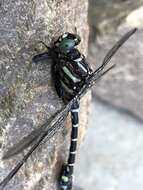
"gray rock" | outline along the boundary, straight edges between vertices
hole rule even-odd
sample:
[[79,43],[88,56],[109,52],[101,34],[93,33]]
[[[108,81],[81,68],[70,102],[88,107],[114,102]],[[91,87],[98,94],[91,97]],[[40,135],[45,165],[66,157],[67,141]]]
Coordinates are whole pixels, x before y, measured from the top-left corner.
[[[116,67],[105,76],[102,79],[94,88],[94,94],[100,98],[114,105],[122,108],[127,110],[131,112],[139,118],[143,120],[143,105],[142,107],[143,98],[142,94],[143,94],[143,66],[142,62],[143,58],[143,53],[142,49],[143,45],[143,30],[139,29],[124,45],[118,52],[111,61],[111,64],[116,64]],[[103,37],[102,38],[98,38],[96,44],[96,49],[93,45],[91,48],[90,60],[96,68],[102,62],[103,58],[107,52],[112,46],[129,28],[121,27],[116,35],[112,35]]]
[[135,0],[107,0],[109,1],[103,0],[90,0],[89,3],[89,23],[91,27],[91,31],[90,35],[91,40],[95,39],[97,34],[99,33],[102,34],[110,33],[116,31],[118,27],[120,24],[125,22],[127,16],[133,11],[137,9],[141,6],[143,5],[143,0],[133,1]]
[[110,106],[96,99],[92,102],[91,111],[89,119],[89,128],[87,131],[84,141],[81,145],[78,157],[76,164],[75,178],[76,184],[80,185],[83,190],[118,190],[137,190],[135,189],[142,190],[143,184],[143,179],[142,175],[143,171],[143,124],[125,112],[117,110]]
[[[82,42],[80,46],[80,50],[86,53],[88,40],[87,13],[88,5],[87,1],[83,0],[78,1],[74,0],[70,1],[63,0],[57,1],[50,0],[34,1],[21,1],[23,0],[13,1],[7,0],[5,1],[1,1],[0,8],[0,91],[0,136],[1,134],[0,142],[2,147],[1,154],[7,150],[12,145],[18,142],[24,136],[28,134],[35,128],[43,123],[58,110],[64,105],[58,97],[53,86],[51,75],[51,61],[44,61],[36,65],[31,62],[32,57],[36,54],[43,52],[45,49],[42,45],[38,44],[39,39],[50,45],[51,41],[66,31],[75,32],[75,26],[82,38]],[[60,168],[66,158],[68,149],[70,134],[70,125],[68,122],[67,128],[53,137],[50,142],[47,142],[41,145],[33,154],[22,169],[17,174],[5,189],[6,190],[23,190],[42,189],[51,190],[57,189],[57,180]],[[4,161],[0,160],[0,181],[5,177],[22,156],[24,154],[20,154],[12,159]],[[84,109],[84,112],[81,111],[81,125],[85,128],[87,121],[87,115],[88,109]],[[89,101],[89,95],[82,102],[82,106],[81,110],[86,106]]]

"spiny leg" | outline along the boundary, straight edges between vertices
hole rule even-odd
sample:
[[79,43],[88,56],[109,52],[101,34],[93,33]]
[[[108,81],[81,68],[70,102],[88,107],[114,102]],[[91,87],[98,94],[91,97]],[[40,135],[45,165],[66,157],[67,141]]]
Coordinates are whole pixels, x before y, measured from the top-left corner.
[[41,41],[38,42],[41,43],[49,50],[50,50],[52,49],[48,46],[47,45],[45,42]]
[[38,63],[40,61],[51,58],[51,48],[46,45],[43,41],[40,41],[38,42],[42,44],[47,48],[48,52],[45,52],[34,56],[32,59],[33,62]]
[[72,184],[74,168],[76,153],[77,148],[78,132],[79,116],[79,104],[78,100],[74,102],[71,108],[71,112],[72,126],[71,137],[70,150],[67,164],[63,166],[62,171],[62,172],[60,180],[60,189],[63,190],[71,190],[72,188]]

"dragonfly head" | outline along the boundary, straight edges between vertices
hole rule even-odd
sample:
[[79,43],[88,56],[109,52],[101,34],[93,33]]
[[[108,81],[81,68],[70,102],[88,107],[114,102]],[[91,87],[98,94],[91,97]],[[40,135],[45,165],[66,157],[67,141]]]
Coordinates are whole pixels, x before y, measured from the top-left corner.
[[64,53],[68,53],[73,49],[80,43],[81,39],[79,35],[66,32],[67,33],[65,33],[59,37],[59,38],[54,44],[55,47],[59,49],[60,52]]

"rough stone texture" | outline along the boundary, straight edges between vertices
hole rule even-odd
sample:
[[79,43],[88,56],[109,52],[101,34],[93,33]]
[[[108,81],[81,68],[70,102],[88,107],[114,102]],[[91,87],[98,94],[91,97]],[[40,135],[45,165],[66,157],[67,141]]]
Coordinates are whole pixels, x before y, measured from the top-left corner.
[[[74,32],[76,26],[78,32],[81,36],[82,42],[79,49],[86,54],[88,38],[87,15],[88,5],[87,1],[83,0],[78,1],[74,0],[67,1],[65,0],[46,0],[38,1],[39,0],[24,1],[20,0],[16,1],[5,0],[0,2],[0,124],[1,144],[2,148],[0,154],[13,144],[19,141],[23,136],[28,134],[36,127],[44,122],[59,109],[60,109],[63,104],[57,96],[51,80],[51,61],[44,61],[37,65],[31,63],[31,58],[36,54],[45,51],[44,47],[37,44],[40,39],[50,46],[51,41],[62,33],[66,31]],[[57,178],[61,165],[66,158],[70,133],[68,129],[68,135],[66,135],[67,132],[56,134],[50,141],[43,144],[35,151],[31,157],[5,189],[6,190],[37,190],[52,190],[57,189]],[[4,178],[21,157],[23,153],[10,160],[4,161],[0,161],[0,181]],[[84,112],[81,111],[81,124],[83,128],[86,126],[87,120],[87,115],[88,111],[87,107],[89,100],[89,94],[82,102],[82,111],[84,108]]]
[[89,23],[91,27],[91,40],[96,37],[97,33],[103,34],[115,31],[121,23],[124,23],[126,18],[130,13],[138,8],[143,5],[143,0],[134,1],[134,0],[93,0],[89,0]]
[[[94,89],[94,93],[103,100],[107,101],[114,105],[128,110],[141,119],[143,119],[143,108],[142,104],[143,100],[142,93],[143,95],[143,74],[142,76],[143,70],[143,66],[142,62],[143,58],[143,50],[142,52],[143,44],[143,30],[140,29],[129,39],[114,57],[111,61],[111,64],[116,62],[117,66],[109,73],[98,83]],[[115,35],[106,36],[101,38],[98,38],[96,44],[96,48],[92,46],[91,51],[91,55],[90,60],[96,67],[100,64],[104,57],[107,52],[112,46],[121,36],[123,34],[129,30],[129,28],[121,27]]]

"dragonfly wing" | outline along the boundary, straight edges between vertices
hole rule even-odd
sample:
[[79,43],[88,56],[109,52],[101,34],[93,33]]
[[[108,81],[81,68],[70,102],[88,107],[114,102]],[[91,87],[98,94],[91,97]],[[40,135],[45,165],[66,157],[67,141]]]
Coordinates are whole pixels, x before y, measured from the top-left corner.
[[135,33],[137,29],[135,28],[131,30],[126,33],[113,47],[109,50],[104,59],[101,66],[94,71],[94,74],[97,74],[104,69],[105,65],[106,66],[113,56],[124,43]]
[[131,30],[124,35],[113,47],[109,50],[104,59],[101,66],[98,67],[95,71],[91,73],[87,81],[86,82],[86,83],[77,95],[77,99],[78,97],[79,99],[86,93],[88,89],[92,87],[95,83],[96,82],[104,75],[109,71],[115,66],[115,64],[110,67],[104,71],[103,71],[105,67],[109,62],[113,56],[124,43],[135,33],[137,29],[135,28]]
[[15,144],[7,150],[4,154],[2,159],[7,159],[19,153],[25,149],[29,146],[30,146],[31,143],[35,141],[38,137],[42,130],[42,126],[41,128],[36,129],[29,134],[29,135],[25,137],[16,144]]
[[123,44],[137,31],[137,28],[135,28],[129,31],[115,44],[109,51],[105,57],[103,61],[103,64],[107,64],[110,60],[112,57]]
[[46,130],[51,122],[55,117],[57,115],[63,110],[61,108],[60,110],[56,112],[53,116],[49,117],[51,118],[41,126],[38,128],[34,130],[28,135],[21,140],[16,144],[15,144],[4,153],[3,158],[3,159],[7,159],[19,153],[25,149],[33,143],[41,134],[42,133]]
[[[49,128],[45,128],[40,135],[35,141],[35,142],[28,152],[25,155],[22,160],[21,159],[18,163],[5,178],[1,181],[0,186],[0,190],[3,190],[4,188],[8,183],[15,175],[18,171],[23,165],[38,146],[39,146],[46,136],[47,136],[48,141],[52,136],[53,138],[54,134],[58,132],[58,130],[62,128],[63,124],[63,123],[67,117],[69,111],[70,111],[73,100],[71,101],[59,111],[54,115],[53,119],[50,120],[50,123],[48,120]],[[43,125],[44,127],[47,126],[47,122],[44,124]]]

